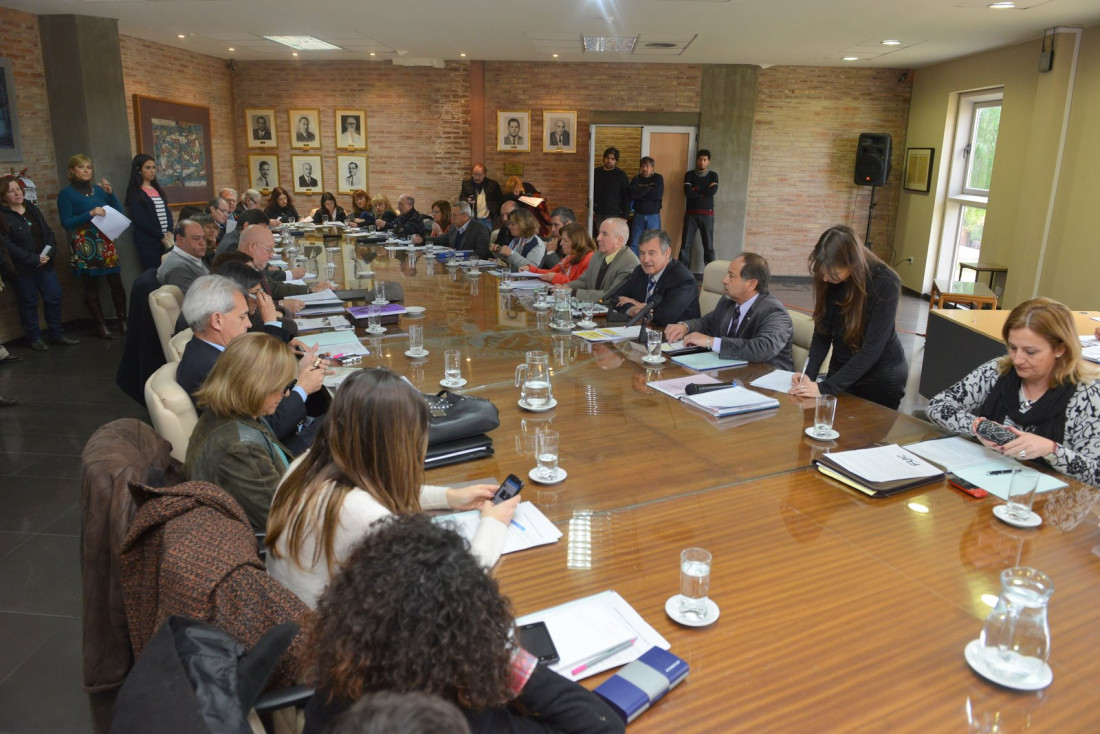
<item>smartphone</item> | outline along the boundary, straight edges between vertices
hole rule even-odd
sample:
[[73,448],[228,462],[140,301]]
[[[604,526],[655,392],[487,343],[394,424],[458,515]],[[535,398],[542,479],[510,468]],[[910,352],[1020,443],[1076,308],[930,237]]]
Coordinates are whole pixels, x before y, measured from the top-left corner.
[[988,419],[984,419],[978,424],[977,431],[977,435],[985,439],[998,445],[1003,445],[1015,439],[1016,435],[1014,434],[1004,426]]
[[977,498],[982,498],[988,496],[988,492],[974,484],[952,473],[949,473],[945,476],[950,484],[965,493]]
[[520,492],[525,483],[513,474],[508,476],[493,495],[492,500],[492,504],[498,504],[512,498]]
[[517,631],[521,647],[528,652],[536,657],[539,665],[550,665],[559,662],[559,656],[545,623],[540,621],[526,625],[518,626]]

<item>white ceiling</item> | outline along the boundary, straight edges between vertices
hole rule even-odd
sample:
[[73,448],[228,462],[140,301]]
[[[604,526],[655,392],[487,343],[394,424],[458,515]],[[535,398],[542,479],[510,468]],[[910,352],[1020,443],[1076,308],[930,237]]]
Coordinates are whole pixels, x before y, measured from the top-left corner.
[[[298,59],[372,59],[386,63],[427,64],[462,58],[486,60],[553,60],[552,52],[562,61],[604,61],[821,66],[846,65],[911,69],[988,49],[1038,38],[1048,27],[1100,25],[1100,0],[1016,0],[1020,10],[991,10],[985,6],[994,0],[458,0],[454,3],[437,0],[137,0],[0,0],[0,5],[37,14],[78,14],[118,18],[120,33],[218,57],[254,60],[292,60],[291,49],[263,39],[263,35],[309,34],[344,48],[340,51],[300,52]],[[581,54],[581,35],[639,35],[634,55]],[[648,43],[674,43],[673,49],[647,48]],[[901,46],[882,46],[884,39],[900,39]],[[861,57],[856,63],[841,61],[846,54]]]

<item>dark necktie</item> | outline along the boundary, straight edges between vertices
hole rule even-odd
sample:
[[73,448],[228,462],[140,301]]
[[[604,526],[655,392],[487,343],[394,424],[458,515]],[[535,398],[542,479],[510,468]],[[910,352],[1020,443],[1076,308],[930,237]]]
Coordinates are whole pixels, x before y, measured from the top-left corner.
[[736,333],[735,328],[740,317],[740,307],[735,302],[731,319],[726,331],[726,337]]
[[460,249],[464,233],[462,230],[458,230],[455,239],[454,245],[454,249]]
[[653,295],[655,288],[656,284],[656,280],[651,277],[648,284],[646,292],[645,302],[649,303]]
[[606,274],[609,268],[610,263],[605,259],[601,265],[597,274],[596,287],[597,290],[602,289],[603,282]]

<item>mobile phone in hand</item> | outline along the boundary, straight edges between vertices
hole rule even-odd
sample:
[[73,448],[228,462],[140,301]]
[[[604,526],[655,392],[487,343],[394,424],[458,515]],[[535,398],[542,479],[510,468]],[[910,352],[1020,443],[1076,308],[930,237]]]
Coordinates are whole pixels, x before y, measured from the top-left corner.
[[1016,435],[1003,425],[988,419],[979,422],[976,432],[978,436],[998,445],[1004,445],[1016,438]]
[[525,483],[513,474],[507,477],[494,494],[491,501],[495,505],[510,499],[519,493]]

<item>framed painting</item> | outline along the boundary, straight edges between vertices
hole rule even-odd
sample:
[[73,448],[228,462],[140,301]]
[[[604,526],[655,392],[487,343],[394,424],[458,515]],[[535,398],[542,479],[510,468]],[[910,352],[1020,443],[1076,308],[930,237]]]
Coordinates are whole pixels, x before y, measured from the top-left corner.
[[171,205],[204,204],[214,196],[210,111],[208,107],[142,96],[134,94],[133,101],[138,151],[153,156],[157,165],[157,176]]
[[497,111],[497,131],[498,151],[515,152],[527,152],[531,151],[530,140],[530,111]]
[[926,193],[930,191],[934,153],[934,148],[907,148],[906,151],[903,187],[906,190]]
[[367,190],[368,175],[367,160],[366,155],[337,155],[337,176],[338,180],[337,193],[350,194],[358,189]]
[[543,111],[543,152],[552,153],[577,153],[576,142],[577,111]]
[[349,150],[367,150],[366,133],[366,116],[364,110],[335,110],[335,124],[337,148]]
[[248,148],[277,148],[277,134],[275,128],[275,110],[247,108],[245,114]]
[[0,161],[23,161],[20,135],[12,61],[7,58],[0,58]]
[[295,149],[307,150],[314,149],[320,149],[321,145],[320,136],[320,119],[319,110],[315,109],[289,109],[290,148]]
[[256,189],[262,194],[266,195],[270,194],[272,189],[279,185],[279,164],[277,154],[252,154],[248,155],[249,163],[249,174],[250,188]]
[[304,194],[319,194],[324,192],[321,155],[292,155],[292,175],[294,182],[294,192]]

